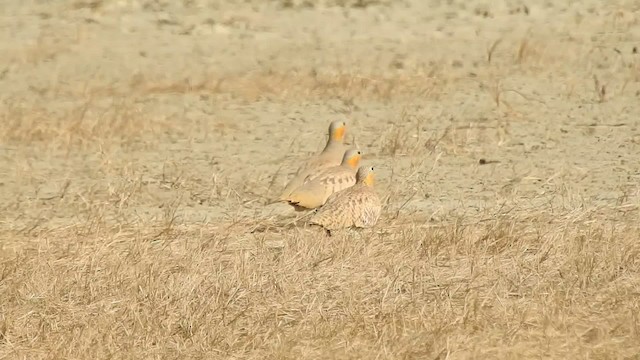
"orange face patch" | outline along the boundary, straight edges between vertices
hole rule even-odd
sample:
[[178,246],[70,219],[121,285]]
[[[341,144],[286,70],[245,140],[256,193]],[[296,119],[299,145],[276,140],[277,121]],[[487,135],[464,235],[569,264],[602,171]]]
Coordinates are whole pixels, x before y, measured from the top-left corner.
[[359,154],[357,154],[348,159],[348,163],[350,167],[355,168],[357,168],[361,157]]
[[372,186],[374,184],[375,180],[375,176],[373,172],[370,172],[366,177],[364,181],[364,184],[368,186]]
[[338,140],[339,141],[343,139],[345,134],[345,130],[346,130],[344,126],[342,126],[334,130],[333,136],[332,136],[334,140]]

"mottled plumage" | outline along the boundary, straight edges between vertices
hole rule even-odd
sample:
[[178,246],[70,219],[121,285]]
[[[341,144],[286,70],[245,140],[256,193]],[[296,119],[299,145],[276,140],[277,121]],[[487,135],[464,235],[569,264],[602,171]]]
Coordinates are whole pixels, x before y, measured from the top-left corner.
[[348,150],[348,146],[344,144],[344,140],[346,131],[346,123],[343,121],[335,121],[330,124],[329,131],[329,138],[325,147],[321,153],[316,155],[311,158],[304,164],[300,167],[296,174],[285,187],[279,199],[281,201],[286,201],[292,192],[304,184],[304,182],[319,175],[324,171],[332,167],[340,165],[344,153]]
[[356,172],[361,156],[360,151],[353,149],[345,151],[341,164],[326,170],[319,175],[314,177],[308,177],[303,184],[292,192],[285,200],[297,210],[313,209],[323,205],[332,194],[353,186],[356,182]]
[[309,222],[313,224],[321,226],[329,232],[333,230],[350,227],[367,228],[375,225],[381,213],[381,202],[373,187],[374,179],[373,167],[363,167],[358,168],[356,184],[349,188],[331,195],[324,205],[318,209]]

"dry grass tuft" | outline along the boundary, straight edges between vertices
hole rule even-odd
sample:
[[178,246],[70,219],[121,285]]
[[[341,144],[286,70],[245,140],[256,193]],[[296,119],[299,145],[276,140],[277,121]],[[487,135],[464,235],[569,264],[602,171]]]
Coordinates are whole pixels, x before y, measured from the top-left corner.
[[378,230],[324,237],[320,232],[305,230],[250,234],[242,231],[250,223],[199,227],[184,225],[165,231],[164,225],[147,224],[87,233],[75,227],[40,233],[37,237],[18,238],[13,233],[0,263],[3,303],[1,356],[22,357],[102,358],[125,354],[132,358],[153,356],[174,357],[241,357],[245,358],[318,357],[354,358],[437,356],[510,357],[516,355],[630,357],[640,352],[639,311],[640,247],[632,229],[612,224],[574,223],[561,219],[550,225],[548,219],[498,218],[489,221],[465,224],[464,218],[432,226],[384,221]]
[[149,116],[142,111],[140,105],[122,97],[105,99],[98,102],[90,99],[68,106],[55,109],[49,109],[40,105],[16,104],[5,107],[0,111],[0,138],[3,142],[16,144],[25,143],[40,143],[51,144],[56,147],[65,149],[93,147],[97,144],[116,144],[126,145],[137,141],[151,134],[168,132],[169,128],[174,133],[180,131],[166,119]]
[[136,90],[143,94],[186,93],[227,94],[250,101],[254,101],[262,99],[298,101],[302,99],[324,99],[341,98],[345,100],[356,98],[387,100],[416,93],[428,98],[437,96],[436,90],[443,82],[432,74],[404,76],[393,76],[385,77],[377,75],[361,75],[353,73],[321,74],[315,71],[307,72],[283,72],[267,71],[230,76],[209,74],[202,79],[196,82],[186,79],[182,81],[157,82],[147,79],[134,82]]
[[303,8],[328,7],[357,8],[366,8],[374,6],[388,6],[392,3],[388,0],[277,0],[277,2],[281,7],[286,8],[298,9]]

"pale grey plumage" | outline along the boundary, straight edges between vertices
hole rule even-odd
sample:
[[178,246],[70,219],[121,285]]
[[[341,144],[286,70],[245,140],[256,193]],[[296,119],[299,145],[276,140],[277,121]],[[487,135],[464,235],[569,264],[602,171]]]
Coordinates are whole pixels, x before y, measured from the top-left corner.
[[301,166],[294,177],[288,183],[283,190],[279,198],[280,201],[286,201],[293,191],[300,187],[307,181],[319,175],[324,171],[332,167],[340,165],[344,153],[348,150],[348,146],[344,144],[344,140],[346,131],[346,122],[337,120],[331,123],[329,129],[329,137],[326,145],[322,152],[314,156]]
[[316,177],[306,179],[304,183],[284,199],[297,210],[312,209],[322,206],[332,194],[343,190],[352,186],[356,183],[356,171],[361,155],[360,151],[354,149],[350,149],[344,153],[342,161],[340,165],[326,170]]

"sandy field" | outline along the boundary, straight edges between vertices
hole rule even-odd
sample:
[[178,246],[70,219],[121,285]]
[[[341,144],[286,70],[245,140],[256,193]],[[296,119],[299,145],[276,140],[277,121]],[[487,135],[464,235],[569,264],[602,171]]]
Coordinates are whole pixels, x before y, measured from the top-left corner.
[[[540,359],[640,359],[640,5],[637,1],[327,0],[69,0],[65,1],[3,0],[0,14],[0,359]],[[329,238],[286,205],[271,203],[302,161],[323,147],[329,122],[341,119],[348,123],[348,141],[364,152],[363,163],[374,166],[384,212],[374,229],[338,231]]]

